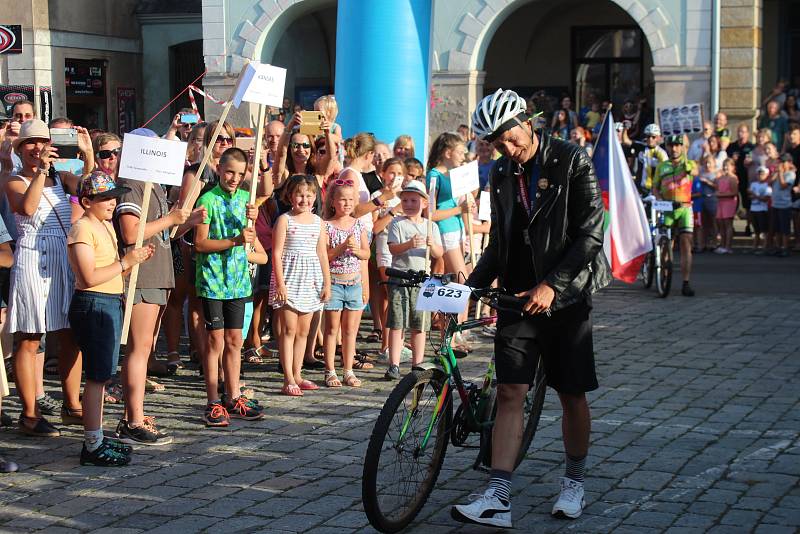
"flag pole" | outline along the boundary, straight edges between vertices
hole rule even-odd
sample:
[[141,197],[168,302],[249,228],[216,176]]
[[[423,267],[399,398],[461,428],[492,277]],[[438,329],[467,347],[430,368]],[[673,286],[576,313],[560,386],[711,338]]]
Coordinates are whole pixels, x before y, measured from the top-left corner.
[[[606,121],[611,113],[613,107],[613,103],[609,102],[607,110],[603,117],[597,140],[599,141],[600,137],[604,131]],[[597,152],[597,151],[593,151],[592,156],[592,160]],[[599,144],[595,141],[594,146],[596,146]]]

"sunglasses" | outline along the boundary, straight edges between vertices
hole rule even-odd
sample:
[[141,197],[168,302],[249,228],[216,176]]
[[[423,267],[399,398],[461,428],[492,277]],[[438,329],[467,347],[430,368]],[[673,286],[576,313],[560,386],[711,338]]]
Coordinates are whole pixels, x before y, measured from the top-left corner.
[[101,150],[97,152],[97,156],[101,159],[109,159],[113,156],[118,157],[121,152],[121,148],[117,148],[110,150]]
[[291,144],[291,148],[293,149],[297,149],[301,147],[305,149],[309,149],[311,148],[311,144],[307,142],[300,143],[296,142],[292,142]]
[[218,137],[215,141],[216,144],[226,144],[233,145],[233,139],[230,137]]
[[349,179],[342,179],[338,178],[333,181],[334,186],[354,186],[354,181]]

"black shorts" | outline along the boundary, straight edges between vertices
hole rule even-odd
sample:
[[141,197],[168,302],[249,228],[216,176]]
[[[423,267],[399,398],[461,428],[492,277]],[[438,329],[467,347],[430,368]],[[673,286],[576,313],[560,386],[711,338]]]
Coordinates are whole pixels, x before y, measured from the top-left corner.
[[219,329],[243,330],[245,311],[245,306],[249,298],[244,298],[224,300],[201,298],[206,330],[221,330]]
[[758,234],[767,232],[769,225],[769,216],[767,211],[751,211],[754,232]]
[[534,378],[536,357],[542,353],[548,385],[560,393],[579,394],[598,389],[598,384],[595,370],[592,333],[591,306],[590,302],[580,302],[552,313],[551,318],[544,315],[519,319],[501,315],[499,319],[495,347],[496,373],[498,383],[521,384],[531,384]]
[[771,220],[769,226],[770,230],[778,234],[785,235],[789,235],[791,232],[791,228],[792,212],[791,208],[771,208],[769,212]]

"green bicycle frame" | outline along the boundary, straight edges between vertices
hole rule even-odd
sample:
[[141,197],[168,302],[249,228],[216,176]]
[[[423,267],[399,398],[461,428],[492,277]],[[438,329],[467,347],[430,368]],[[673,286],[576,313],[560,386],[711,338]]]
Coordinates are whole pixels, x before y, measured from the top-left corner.
[[[496,321],[496,316],[469,320],[457,324],[451,317],[449,321],[441,348],[435,353],[439,366],[445,374],[446,379],[437,400],[436,408],[433,412],[425,434],[420,444],[421,451],[425,450],[433,430],[438,421],[451,386],[451,380],[454,382],[462,402],[466,408],[468,420],[476,427],[481,427],[492,423],[480,423],[477,414],[481,411],[488,395],[494,373],[494,360],[490,361],[484,380],[478,405],[474,406],[470,401],[451,344],[452,336],[456,333],[492,324]],[[404,421],[399,438],[402,440],[406,433],[410,424],[411,418],[416,410],[421,390],[417,388],[412,399],[412,406]]]

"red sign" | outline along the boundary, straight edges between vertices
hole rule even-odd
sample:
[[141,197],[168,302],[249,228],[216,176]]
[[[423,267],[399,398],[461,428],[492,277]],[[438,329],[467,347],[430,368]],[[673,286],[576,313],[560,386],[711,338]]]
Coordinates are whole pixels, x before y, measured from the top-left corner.
[[19,25],[0,25],[0,54],[21,54],[23,50],[22,47],[22,27]]
[[26,95],[22,93],[15,92],[13,93],[9,93],[4,96],[3,99],[5,102],[12,105],[17,102],[28,99]]

